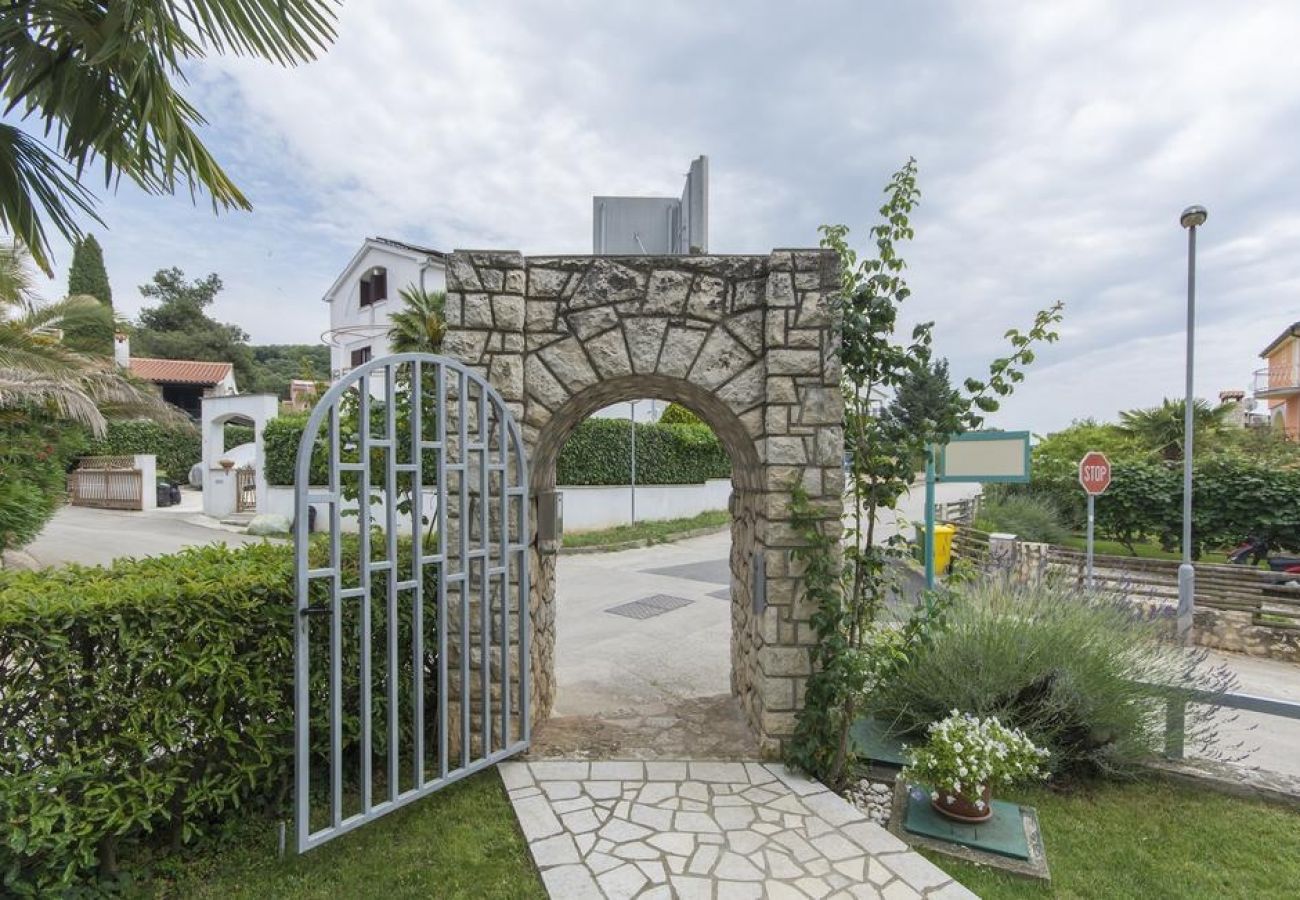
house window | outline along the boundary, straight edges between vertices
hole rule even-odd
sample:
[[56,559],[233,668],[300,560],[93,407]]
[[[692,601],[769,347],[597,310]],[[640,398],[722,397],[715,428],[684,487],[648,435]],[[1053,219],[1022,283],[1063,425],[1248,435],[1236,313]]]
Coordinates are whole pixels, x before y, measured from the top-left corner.
[[387,299],[386,269],[382,267],[373,267],[364,274],[360,281],[360,306],[372,305]]
[[371,346],[366,346],[351,351],[351,366],[355,368],[362,365],[367,362],[372,358]]

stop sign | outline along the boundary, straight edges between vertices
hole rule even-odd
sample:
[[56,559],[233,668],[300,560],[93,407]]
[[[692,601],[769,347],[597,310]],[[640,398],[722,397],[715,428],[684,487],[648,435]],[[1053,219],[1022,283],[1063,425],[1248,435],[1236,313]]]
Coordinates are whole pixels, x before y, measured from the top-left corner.
[[1078,479],[1087,494],[1098,495],[1104,493],[1111,481],[1111,464],[1105,455],[1098,451],[1089,451],[1080,461],[1078,467]]

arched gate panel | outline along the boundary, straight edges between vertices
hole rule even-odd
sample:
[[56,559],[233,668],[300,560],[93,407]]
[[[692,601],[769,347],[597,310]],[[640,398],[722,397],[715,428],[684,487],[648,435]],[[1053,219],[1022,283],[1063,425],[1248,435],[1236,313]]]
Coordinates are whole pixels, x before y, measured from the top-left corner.
[[[528,476],[521,431],[501,397],[483,377],[450,358],[409,352],[369,361],[333,384],[314,408],[303,431],[295,471],[295,791],[297,850],[305,851],[527,748],[529,741],[529,667]],[[313,521],[328,534],[309,533]]]

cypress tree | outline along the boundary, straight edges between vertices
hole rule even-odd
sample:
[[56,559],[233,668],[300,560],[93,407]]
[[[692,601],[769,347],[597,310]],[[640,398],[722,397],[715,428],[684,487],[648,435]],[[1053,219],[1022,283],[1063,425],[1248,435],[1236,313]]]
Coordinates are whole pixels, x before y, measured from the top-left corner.
[[112,308],[112,295],[101,247],[93,234],[87,234],[85,238],[76,242],[72,262],[69,273],[68,288],[68,295],[90,295]]

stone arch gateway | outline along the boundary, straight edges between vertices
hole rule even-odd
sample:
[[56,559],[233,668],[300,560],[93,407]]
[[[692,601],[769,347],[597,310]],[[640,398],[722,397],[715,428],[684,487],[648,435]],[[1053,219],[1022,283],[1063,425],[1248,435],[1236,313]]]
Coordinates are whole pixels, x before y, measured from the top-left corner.
[[[529,460],[533,509],[555,489],[555,458],[572,428],[597,409],[622,400],[648,396],[680,402],[700,415],[716,432],[732,459],[731,685],[765,752],[776,753],[791,734],[810,668],[811,610],[798,599],[798,571],[788,551],[800,543],[789,523],[790,487],[800,480],[832,531],[840,528],[844,480],[842,414],[836,296],[841,284],[837,257],[823,250],[779,250],[755,256],[529,256],[503,251],[456,251],[448,257],[446,353],[485,374],[520,423]],[[532,667],[534,712],[539,719],[549,714],[555,694],[555,537],[534,513],[531,540]]]

